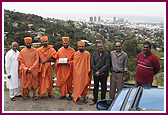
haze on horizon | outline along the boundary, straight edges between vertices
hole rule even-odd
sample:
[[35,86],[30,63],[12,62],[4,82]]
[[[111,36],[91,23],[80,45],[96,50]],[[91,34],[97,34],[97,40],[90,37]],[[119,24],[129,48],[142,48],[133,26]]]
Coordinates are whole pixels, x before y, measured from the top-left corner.
[[[99,2],[2,2],[2,9],[19,12],[28,14],[32,14],[41,16],[45,18],[50,17],[48,18],[52,18],[66,20],[72,19],[73,20],[78,20],[83,19],[87,20],[92,16],[100,16],[102,17],[109,16],[113,17],[118,16],[145,16],[152,17],[165,18],[166,8],[166,3],[164,2],[126,2]],[[123,18],[125,17],[121,17],[119,18]],[[29,7],[26,6],[30,5],[29,6]]]

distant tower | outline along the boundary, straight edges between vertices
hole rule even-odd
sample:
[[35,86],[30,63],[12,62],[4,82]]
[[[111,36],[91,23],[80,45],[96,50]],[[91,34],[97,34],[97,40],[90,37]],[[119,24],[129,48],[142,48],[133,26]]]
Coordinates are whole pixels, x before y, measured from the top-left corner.
[[93,22],[93,17],[90,17],[90,22]]
[[116,17],[114,17],[113,22],[116,22]]
[[101,20],[101,17],[98,17],[98,22],[102,21]]
[[96,22],[96,16],[94,16],[94,22]]
[[123,18],[119,18],[118,21],[119,22],[124,22],[124,19]]

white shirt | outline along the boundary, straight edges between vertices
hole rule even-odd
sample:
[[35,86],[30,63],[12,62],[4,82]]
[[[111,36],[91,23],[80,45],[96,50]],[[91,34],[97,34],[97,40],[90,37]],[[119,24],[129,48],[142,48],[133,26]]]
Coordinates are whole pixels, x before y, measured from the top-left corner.
[[8,89],[14,89],[20,87],[20,80],[18,76],[18,59],[19,53],[18,49],[15,53],[15,51],[11,49],[12,50],[10,50],[6,53],[5,60],[5,67],[7,75],[8,76],[11,75],[11,78],[10,79],[7,77],[7,84],[6,85]]

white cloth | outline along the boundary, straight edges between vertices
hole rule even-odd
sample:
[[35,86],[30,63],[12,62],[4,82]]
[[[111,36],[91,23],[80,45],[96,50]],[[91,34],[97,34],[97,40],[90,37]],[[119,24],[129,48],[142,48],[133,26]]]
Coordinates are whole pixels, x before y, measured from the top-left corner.
[[12,97],[17,96],[21,95],[20,92],[20,87],[13,89],[9,89],[9,94],[10,98],[14,98]]
[[11,75],[11,78],[10,79],[7,77],[7,84],[6,85],[8,89],[15,89],[19,87],[20,87],[20,78],[18,76],[18,59],[19,53],[18,49],[15,53],[15,51],[11,49],[12,50],[10,50],[6,53],[5,60],[5,67],[7,75],[8,76]]

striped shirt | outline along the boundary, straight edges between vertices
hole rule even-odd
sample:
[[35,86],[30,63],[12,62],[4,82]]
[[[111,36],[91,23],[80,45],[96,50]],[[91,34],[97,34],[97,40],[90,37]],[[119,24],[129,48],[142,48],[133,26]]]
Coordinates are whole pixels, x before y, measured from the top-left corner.
[[144,56],[144,55],[142,51],[137,57],[137,62],[138,66],[137,68],[135,80],[138,82],[145,83],[151,83],[153,82],[154,72],[155,69],[159,69],[160,67],[160,65],[159,60],[157,56],[151,52],[145,57]]

